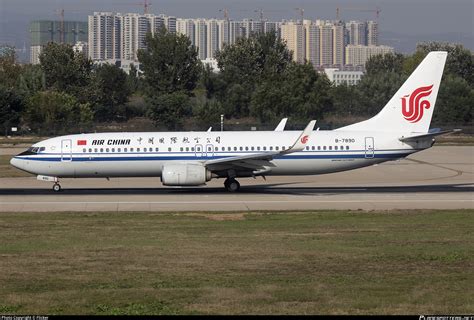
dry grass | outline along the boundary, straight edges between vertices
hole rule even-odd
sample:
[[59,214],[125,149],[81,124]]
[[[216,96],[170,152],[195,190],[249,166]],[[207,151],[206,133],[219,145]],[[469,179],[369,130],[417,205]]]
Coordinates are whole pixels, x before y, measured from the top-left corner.
[[0,313],[105,314],[333,314],[450,313],[474,313],[474,276],[472,272],[474,265],[474,210],[463,211],[331,212],[224,214],[77,213],[9,213],[0,215]]

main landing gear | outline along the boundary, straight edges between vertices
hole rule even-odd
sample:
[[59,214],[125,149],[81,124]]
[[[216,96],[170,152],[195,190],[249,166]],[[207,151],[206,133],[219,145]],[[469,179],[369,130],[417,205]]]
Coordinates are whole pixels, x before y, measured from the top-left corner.
[[233,178],[227,178],[224,183],[225,188],[230,192],[235,192],[239,191],[240,187],[240,183],[236,180]]
[[61,187],[59,183],[56,182],[53,186],[52,189],[54,192],[59,192],[61,191]]

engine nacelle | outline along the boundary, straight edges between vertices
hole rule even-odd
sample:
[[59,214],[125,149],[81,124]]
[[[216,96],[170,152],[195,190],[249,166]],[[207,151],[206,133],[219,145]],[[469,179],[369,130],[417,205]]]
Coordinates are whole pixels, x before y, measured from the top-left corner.
[[196,186],[205,184],[205,182],[211,180],[213,174],[202,165],[198,164],[165,164],[162,169],[162,174],[161,178],[163,185],[172,186]]

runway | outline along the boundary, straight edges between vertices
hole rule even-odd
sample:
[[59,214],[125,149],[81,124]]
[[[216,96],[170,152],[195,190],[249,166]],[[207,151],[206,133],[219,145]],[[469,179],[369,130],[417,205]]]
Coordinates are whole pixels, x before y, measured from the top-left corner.
[[211,211],[298,210],[334,209],[371,210],[412,209],[474,209],[474,146],[438,146],[411,156],[404,160],[390,162],[357,170],[333,174],[314,176],[268,177],[266,181],[261,178],[253,179],[240,179],[242,187],[240,193],[228,193],[222,186],[223,180],[212,180],[206,187],[190,188],[175,188],[163,187],[158,178],[124,178],[107,180],[103,179],[64,179],[60,181],[64,191],[58,194],[51,191],[51,184],[37,181],[35,177],[27,178],[0,178],[0,212],[88,211]]

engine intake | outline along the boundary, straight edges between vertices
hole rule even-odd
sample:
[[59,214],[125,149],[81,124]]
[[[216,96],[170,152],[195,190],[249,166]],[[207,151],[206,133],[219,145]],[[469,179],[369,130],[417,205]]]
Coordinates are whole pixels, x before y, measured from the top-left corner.
[[203,185],[212,178],[212,173],[208,170],[202,165],[198,164],[165,164],[162,169],[162,174],[161,178],[163,185],[170,186],[194,186]]

